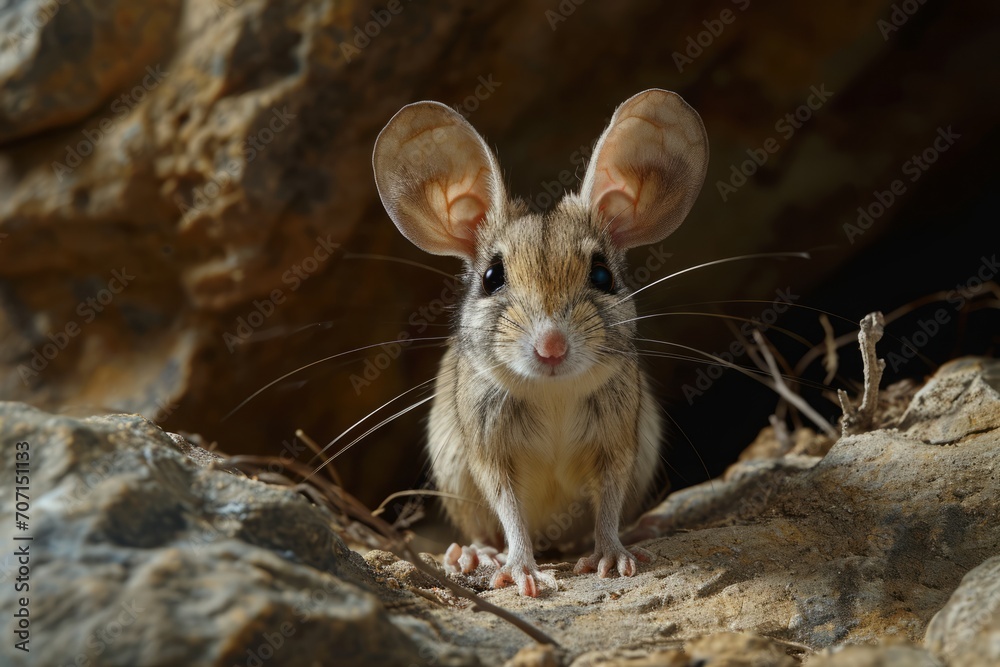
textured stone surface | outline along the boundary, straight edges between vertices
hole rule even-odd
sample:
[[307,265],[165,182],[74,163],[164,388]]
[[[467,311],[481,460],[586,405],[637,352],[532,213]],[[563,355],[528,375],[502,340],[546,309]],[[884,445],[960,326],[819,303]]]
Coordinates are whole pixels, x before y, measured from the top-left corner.
[[[853,646],[841,647],[836,650],[824,653],[805,663],[810,667],[941,667],[942,664],[926,651],[914,646],[900,644],[885,646]],[[962,666],[966,663],[955,663]]]
[[[848,666],[855,655],[873,665],[901,665],[914,656],[929,665],[935,658],[918,646],[930,619],[946,602],[965,574],[1000,550],[1000,427],[961,434],[948,445],[930,444],[908,433],[923,434],[938,418],[960,425],[990,414],[1000,405],[1000,396],[984,379],[997,371],[996,361],[967,359],[944,366],[910,405],[905,429],[895,425],[838,441],[823,458],[790,453],[773,459],[759,458],[736,463],[724,477],[674,494],[640,522],[639,529],[660,536],[642,544],[657,557],[634,578],[602,580],[573,575],[569,563],[551,564],[561,590],[527,601],[510,590],[484,592],[492,602],[513,609],[552,632],[573,653],[609,660],[644,655],[654,647],[668,647],[722,631],[756,634],[780,643],[797,660],[813,650],[891,640],[900,645],[823,657]],[[465,620],[460,635],[483,651],[498,651],[519,641],[516,632],[477,623],[481,614]],[[936,408],[947,398],[950,407],[945,416]],[[469,577],[466,582],[478,586],[482,578]]]
[[749,633],[720,633],[692,640],[686,644],[685,651],[695,665],[701,662],[706,665],[715,665],[731,667],[751,667],[755,665],[766,664],[775,667],[794,667],[796,661],[777,643]]
[[994,556],[968,573],[947,603],[933,618],[927,629],[924,644],[935,655],[951,664],[973,667],[984,667],[1000,664],[1000,556]]
[[126,113],[152,89],[162,76],[164,60],[172,47],[183,4],[182,0],[150,0],[140,3],[111,0],[11,0],[0,8],[0,146],[12,140],[26,138],[42,130],[68,125],[81,120],[104,107],[107,116],[116,117]]
[[[347,548],[321,514],[297,495],[246,478],[199,467],[178,451],[172,439],[139,416],[117,416],[77,420],[47,415],[20,404],[0,402],[0,475],[11,480],[15,441],[31,443],[31,590],[32,632],[30,662],[7,641],[0,650],[0,661],[21,665],[105,664],[138,665],[246,665],[272,654],[281,665],[314,665],[336,656],[336,665],[404,664],[417,658],[416,647],[393,625],[375,589],[391,599],[392,591],[378,588],[362,558]],[[12,558],[3,560],[2,608],[13,609]],[[5,536],[13,522],[13,487],[6,482],[0,486]]]
[[780,643],[751,633],[719,632],[694,639],[685,643],[682,648],[653,650],[631,649],[591,652],[582,655],[572,662],[571,667],[688,667],[694,665],[709,667],[792,667],[800,663],[792,657]]
[[[977,15],[927,6],[885,40],[876,23],[892,13],[893,0],[864,0],[847,11],[833,5],[806,9],[791,0],[751,3],[698,58],[678,70],[674,55],[733,3],[587,3],[552,23],[555,0],[519,3],[462,1],[439,5],[407,1],[383,28],[371,23],[384,0],[159,0],[152,2],[20,0],[0,10],[1,31],[15,30],[40,7],[56,7],[55,13],[22,41],[0,40],[0,382],[0,397],[52,408],[135,410],[171,429],[200,433],[231,451],[277,452],[296,427],[327,441],[374,408],[433,373],[440,352],[409,350],[357,393],[349,375],[367,370],[373,352],[319,366],[266,393],[234,421],[221,418],[249,393],[296,367],[344,350],[410,335],[433,336],[444,332],[442,312],[422,331],[409,318],[449,288],[443,276],[416,267],[357,255],[402,257],[454,273],[456,263],[422,256],[400,236],[379,206],[369,163],[375,134],[402,104],[429,98],[460,106],[497,149],[514,192],[541,206],[569,181],[615,105],[644,87],[679,90],[703,115],[713,151],[708,182],[688,222],[661,251],[672,253],[661,274],[703,261],[760,250],[824,248],[811,263],[747,262],[676,286],[668,295],[676,303],[764,295],[781,286],[802,294],[887,230],[903,207],[892,207],[867,234],[848,244],[841,227],[876,188],[885,189],[907,157],[931,143],[939,127],[953,124],[963,137],[938,164],[960,164],[994,125],[1000,106],[991,81],[979,73],[1000,37],[995,5],[980,2]],[[388,425],[385,437],[352,450],[338,463],[357,493],[373,504],[414,482],[411,465],[394,476],[376,464],[391,456],[416,457],[420,440],[413,422]],[[714,185],[776,133],[774,124],[806,102],[812,86],[824,85],[833,95],[727,203]],[[124,266],[136,279],[92,320],[78,311]],[[71,323],[82,330],[36,373],[22,371]],[[129,95],[158,64],[168,74],[121,116],[115,101]],[[342,243],[342,251],[318,263],[305,280],[288,273],[323,249],[321,243]],[[677,321],[672,339],[708,347],[712,334],[700,325],[692,335]],[[266,311],[252,344],[229,344],[249,330],[239,323]],[[913,197],[950,168],[937,165],[907,191]],[[281,289],[281,304],[267,303]]]
[[[217,469],[218,459],[132,415],[76,420],[51,416],[20,404],[0,403],[0,474],[9,476],[14,441],[32,442],[33,614],[39,655],[47,665],[68,662],[80,654],[116,665],[246,664],[265,647],[286,664],[428,665],[613,666],[787,667],[792,664],[963,667],[996,664],[1000,490],[1000,427],[968,428],[995,413],[1000,396],[991,383],[999,362],[967,358],[945,366],[885,428],[839,440],[824,457],[799,454],[758,440],[754,455],[734,465],[725,477],[673,495],[645,519],[644,529],[658,535],[642,544],[656,558],[628,579],[573,574],[571,563],[543,562],[560,584],[537,599],[519,597],[514,589],[483,591],[483,597],[532,621],[560,643],[559,649],[538,647],[514,627],[469,606],[416,568],[383,551],[352,553],[333,532],[325,514],[291,492]],[[0,485],[4,527],[11,525],[11,486]],[[946,433],[948,444],[932,444],[915,435]],[[459,581],[482,589],[484,577],[452,575]],[[0,604],[9,607],[13,587],[1,587]],[[807,433],[792,442],[812,442]]]

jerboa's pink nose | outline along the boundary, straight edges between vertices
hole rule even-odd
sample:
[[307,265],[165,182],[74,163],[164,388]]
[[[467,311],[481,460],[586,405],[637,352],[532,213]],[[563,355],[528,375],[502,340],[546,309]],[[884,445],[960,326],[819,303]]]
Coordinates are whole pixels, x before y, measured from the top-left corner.
[[567,341],[563,333],[554,329],[550,329],[541,335],[536,342],[535,349],[538,358],[544,363],[552,365],[557,365],[564,360],[567,350]]

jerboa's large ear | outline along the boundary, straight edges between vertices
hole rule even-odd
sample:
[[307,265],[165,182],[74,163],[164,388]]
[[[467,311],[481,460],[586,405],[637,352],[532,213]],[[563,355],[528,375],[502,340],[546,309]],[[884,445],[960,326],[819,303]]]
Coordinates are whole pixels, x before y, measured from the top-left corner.
[[467,121],[454,110],[440,103],[426,101],[404,106],[389,122],[376,139],[373,157],[373,166],[377,188],[384,207],[403,235],[420,248],[432,254],[449,255],[472,259],[475,252],[476,229],[491,209],[499,210],[504,204],[505,196],[498,165],[487,145]]
[[618,108],[596,146],[581,189],[584,200],[607,222],[614,241],[622,247],[627,248],[653,243],[663,239],[679,227],[693,205],[701,188],[706,174],[709,148],[706,133],[699,115],[676,93],[658,89],[651,89],[631,97]]

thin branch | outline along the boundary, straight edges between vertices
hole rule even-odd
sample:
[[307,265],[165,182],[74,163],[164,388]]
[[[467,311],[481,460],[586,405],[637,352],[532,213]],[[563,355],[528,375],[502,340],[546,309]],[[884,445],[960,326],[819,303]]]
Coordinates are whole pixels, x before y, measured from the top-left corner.
[[769,416],[769,421],[773,429],[774,435],[780,446],[782,452],[786,453],[791,451],[793,444],[789,434],[787,426],[784,420],[779,418],[777,414],[773,414]]
[[[301,429],[296,429],[295,436],[307,445],[317,457],[322,456],[322,450],[316,442]],[[332,462],[326,466],[327,472],[334,484],[342,488],[344,485]]]
[[451,493],[430,489],[409,489],[395,492],[386,497],[378,507],[372,511],[373,515],[378,516],[384,512],[389,502],[399,497],[416,496],[430,496],[450,498],[456,500],[470,502],[476,502],[464,497]]
[[878,400],[878,391],[886,361],[877,357],[875,346],[884,334],[884,319],[881,312],[876,311],[865,316],[861,322],[858,336],[864,367],[864,390],[860,407],[856,408],[852,405],[846,392],[838,389],[838,395],[844,414],[842,422],[842,435],[846,436],[866,432],[872,428]]
[[837,346],[835,340],[835,334],[829,319],[825,314],[821,314],[819,319],[824,331],[824,337],[825,353],[823,363],[824,368],[827,373],[824,379],[824,384],[829,385],[837,374],[838,365]]
[[515,614],[507,610],[492,604],[470,590],[457,584],[418,557],[407,544],[403,544],[401,555],[423,573],[433,578],[455,594],[473,602],[473,611],[482,611],[490,613],[510,623],[539,643],[546,644],[559,648],[559,644],[553,639],[536,627]]
[[772,376],[774,383],[773,388],[781,396],[817,425],[824,433],[833,438],[837,437],[836,430],[800,396],[794,392],[786,385],[772,353],[762,335],[759,331],[755,330],[752,335],[765,361],[768,369]]
[[431,567],[420,558],[409,545],[407,537],[382,518],[373,514],[362,502],[342,488],[320,476],[312,475],[310,468],[296,461],[282,461],[277,457],[249,456],[231,456],[223,462],[240,468],[240,464],[263,467],[269,462],[281,462],[284,467],[306,480],[294,485],[284,475],[274,475],[272,479],[280,480],[290,489],[304,494],[317,505],[352,518],[379,536],[383,547],[405,560],[455,594],[472,602],[474,611],[484,611],[492,614],[519,629],[537,642],[560,648],[559,644],[537,627],[514,613],[490,603],[472,591],[452,581],[443,573]]
[[[925,296],[897,308],[883,318],[885,324],[889,324],[925,305],[941,301],[945,301],[954,296],[952,291],[942,290]],[[986,292],[972,296],[963,307],[963,309],[976,310],[980,308],[1000,308],[1000,302],[982,302],[981,298],[991,295],[1000,301],[1000,285],[995,281],[990,281],[982,284]],[[809,350],[796,364],[796,373],[801,374],[816,359],[825,353],[828,344],[825,340]],[[904,348],[917,356],[931,368],[935,367],[934,362],[905,340],[897,340]],[[838,337],[834,339],[835,346],[839,348],[855,339],[855,331]]]

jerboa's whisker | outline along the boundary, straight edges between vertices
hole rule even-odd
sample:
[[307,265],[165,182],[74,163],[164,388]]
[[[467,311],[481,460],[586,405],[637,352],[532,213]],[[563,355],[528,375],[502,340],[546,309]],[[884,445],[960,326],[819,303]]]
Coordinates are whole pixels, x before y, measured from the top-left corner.
[[307,481],[340,455],[362,439],[371,433],[397,418],[406,414],[433,399],[436,395],[436,393],[409,406],[386,418],[357,437],[338,451],[312,471],[303,481]]
[[[693,357],[679,354],[640,349],[638,352],[643,357],[670,359],[694,363],[698,363],[710,366],[725,366],[726,364],[706,359]],[[825,385],[786,374],[781,374],[784,380],[804,386],[819,390],[825,390],[830,388]],[[773,377],[770,373],[757,368],[733,364],[733,368],[741,369],[744,374],[748,373],[763,377]],[[663,341],[658,341],[665,344],[670,344]]]
[[[652,339],[637,338],[636,340],[640,342],[647,342],[678,347],[702,355],[715,361],[719,364],[733,369],[763,384],[773,390],[775,390],[773,384],[757,376],[756,374],[736,364],[729,362],[722,358],[695,348],[677,343]],[[805,382],[796,378],[787,378],[787,379],[804,384]],[[771,377],[770,373],[766,373],[767,377]]]
[[351,318],[340,318],[337,320],[330,320],[305,324],[292,328],[281,326],[272,327],[259,331],[254,332],[244,340],[247,342],[260,342],[282,336],[291,336],[314,327],[329,328],[338,321],[350,319]]
[[[617,326],[631,322],[673,315],[683,315],[713,317],[722,319],[733,320],[752,323],[754,319],[745,317],[725,314],[693,311],[671,311],[665,312],[643,315],[610,324],[607,326]],[[768,329],[772,329],[782,333],[805,346],[811,348],[814,344],[807,339],[787,329],[773,325],[764,325]]]
[[[836,348],[856,340],[858,329],[856,320],[820,308],[798,303],[782,302],[785,306],[820,313],[852,325],[853,330],[834,339]],[[951,293],[944,291],[940,291],[913,301],[892,311],[884,316],[884,320],[887,325],[917,307],[938,301],[946,300]],[[740,303],[767,304],[773,304],[775,300],[757,299],[727,299],[670,305],[676,308],[705,305],[716,305]],[[821,356],[825,348],[825,340],[817,344],[809,343],[811,349],[800,359],[795,368],[796,372],[803,372],[808,365]],[[901,344],[904,348],[913,350],[922,358],[930,364],[928,359],[902,339],[886,331],[884,336]]]
[[730,262],[750,259],[771,258],[792,258],[811,259],[810,254],[803,252],[779,252],[775,253],[761,253],[751,254],[715,260],[687,268],[651,282],[619,300],[616,305],[633,298],[644,291],[658,284],[688,272],[703,268]]
[[[398,339],[394,339],[360,347],[347,351],[328,356],[304,365],[285,374],[263,386],[241,402],[223,417],[222,421],[225,421],[250,401],[257,396],[269,388],[295,374],[310,367],[329,361],[336,358],[361,351],[374,348],[393,343],[398,343]],[[414,342],[420,341],[443,340],[448,340],[446,336],[413,338],[407,340]]]
[[[722,300],[716,300],[678,304],[671,304],[671,307],[681,308],[693,306],[730,304],[739,303],[766,304],[775,304],[776,300],[758,299],[724,299]],[[828,316],[851,324],[857,327],[857,322],[850,318],[815,307],[793,302],[785,301],[781,300],[780,304],[793,308],[803,309],[828,315]]]
[[[706,463],[698,450],[677,421],[673,417],[658,401],[657,405],[662,413],[670,420],[676,430],[680,432],[698,459],[707,479],[714,490],[714,485],[712,482],[712,477]],[[688,481],[681,472],[667,462],[666,457],[659,453],[660,458],[686,482]]]
[[384,403],[380,406],[366,415],[349,427],[333,440],[316,453],[310,461],[313,462],[355,428],[361,424],[370,417],[397,400],[402,397],[433,382],[437,379],[436,376],[428,379],[406,390]]
[[353,253],[348,252],[343,255],[343,259],[347,260],[358,259],[373,259],[404,264],[421,268],[438,274],[450,279],[457,280],[456,276],[426,264],[412,260],[390,256],[375,254]]
[[[428,398],[424,399],[406,408],[383,420],[343,447],[315,469],[313,475],[359,441],[371,433],[431,399],[437,394],[433,394]],[[319,451],[320,455],[345,436],[352,430],[380,410],[403,396],[424,386],[442,377],[441,372],[438,375],[422,382],[396,396],[374,410],[343,432]],[[474,377],[492,370],[500,366],[500,363],[477,372]],[[318,454],[309,461],[315,461]]]

